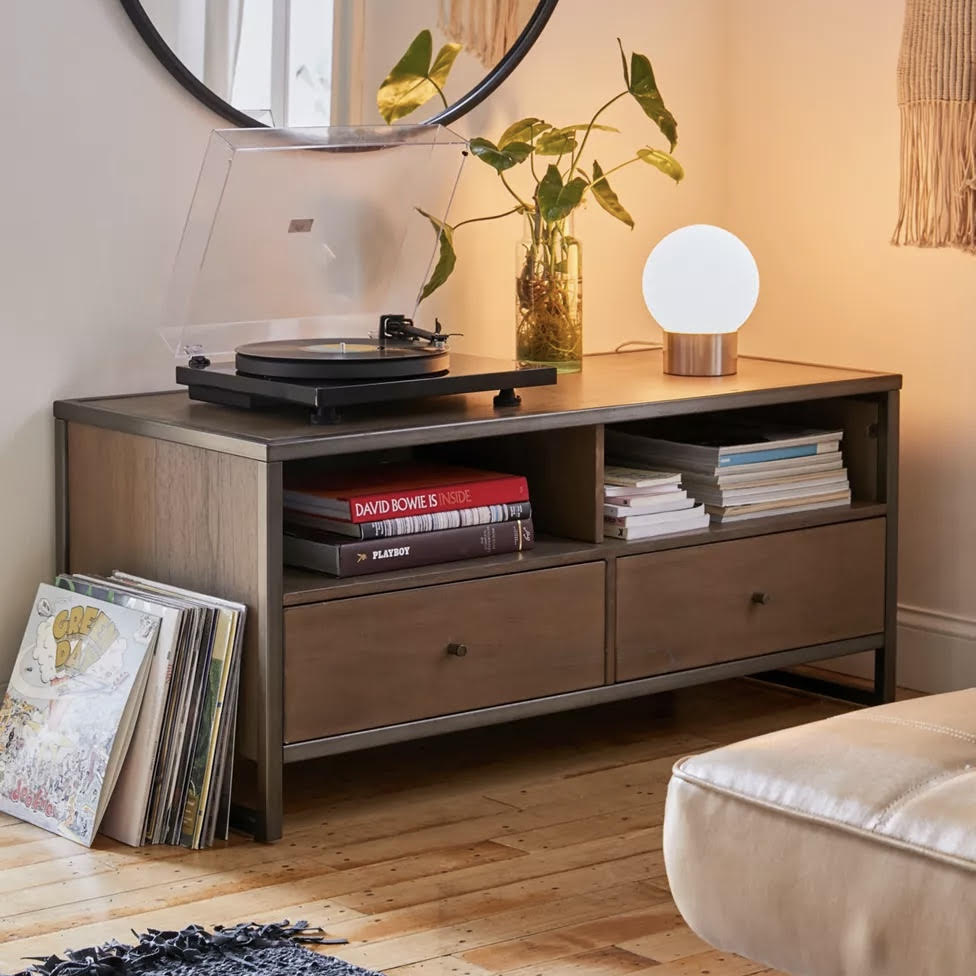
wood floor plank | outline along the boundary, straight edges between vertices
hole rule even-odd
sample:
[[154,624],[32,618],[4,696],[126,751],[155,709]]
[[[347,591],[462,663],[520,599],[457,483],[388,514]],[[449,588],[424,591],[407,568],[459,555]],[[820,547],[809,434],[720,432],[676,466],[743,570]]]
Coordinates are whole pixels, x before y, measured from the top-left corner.
[[641,908],[671,900],[658,881],[664,867],[659,857],[646,861],[633,858],[597,864],[557,874],[547,874],[490,888],[484,888],[449,897],[441,897],[408,907],[361,913],[359,918],[339,927],[335,933],[356,942],[386,939],[424,931],[431,928],[462,922],[472,917],[484,918],[490,915],[556,900],[580,893],[591,893],[613,888],[622,883],[643,883]]
[[633,805],[650,802],[659,797],[669,778],[674,764],[692,753],[681,751],[656,758],[581,774],[512,790],[502,789],[491,793],[492,798],[521,809],[528,809],[536,805],[557,803],[574,804],[587,797],[610,793]]
[[462,958],[499,973],[541,964],[589,950],[616,945],[644,958],[646,967],[650,955],[636,947],[647,934],[678,929],[685,930],[679,914],[670,899],[666,899],[632,913],[619,913],[580,924],[562,927],[539,935],[521,937],[463,953]]
[[464,961],[455,956],[443,956],[438,958],[398,967],[387,970],[388,976],[494,976],[493,972]]
[[203,853],[168,847],[129,848],[100,836],[90,851],[0,814],[0,972],[22,968],[22,959],[130,935],[130,929],[304,918],[351,942],[328,952],[397,976],[773,976],[764,967],[712,949],[686,929],[670,897],[661,849],[661,822],[668,778],[675,759],[726,741],[843,712],[845,706],[741,680],[395,746],[288,767],[286,838],[277,845],[259,845],[240,835]]
[[645,971],[647,976],[754,976],[759,973],[765,976],[774,976],[766,967],[730,953],[721,952],[716,950],[709,950],[705,952],[699,953],[649,968]]
[[648,960],[615,946],[607,946],[574,955],[564,957],[541,964],[535,964],[508,971],[507,976],[631,976],[636,973],[647,971]]
[[521,906],[516,909],[468,919],[461,924],[439,927],[400,937],[350,946],[341,953],[342,958],[368,968],[382,969],[446,955],[452,955],[495,942],[509,939],[520,933],[535,934],[553,929],[569,922],[580,922],[605,915],[614,911],[631,911],[646,903],[653,897],[651,888],[644,882],[635,882],[597,891]]
[[618,941],[621,946],[637,954],[645,956],[657,962],[670,962],[707,951],[711,948],[683,924],[679,914],[675,912],[674,924],[658,931],[649,930],[637,937]]
[[543,851],[607,837],[619,836],[637,829],[659,827],[663,824],[664,803],[666,787],[662,787],[660,796],[655,797],[652,802],[616,809],[612,812],[540,827],[517,834],[504,834],[496,838],[499,842],[528,852]]
[[390,910],[431,901],[442,901],[456,896],[540,877],[555,877],[576,868],[616,862],[622,859],[640,859],[640,868],[660,877],[664,872],[660,832],[648,829],[519,858],[428,877],[375,887],[343,897],[343,902],[360,911]]

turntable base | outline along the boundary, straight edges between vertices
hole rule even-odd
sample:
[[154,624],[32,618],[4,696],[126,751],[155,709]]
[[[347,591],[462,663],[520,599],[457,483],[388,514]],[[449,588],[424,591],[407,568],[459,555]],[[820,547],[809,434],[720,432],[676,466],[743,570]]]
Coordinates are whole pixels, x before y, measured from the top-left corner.
[[556,382],[557,372],[554,367],[520,367],[513,361],[464,355],[451,352],[449,372],[433,375],[385,379],[308,379],[280,378],[248,375],[235,371],[233,365],[177,366],[176,381],[188,387],[190,399],[249,409],[266,409],[287,405],[302,406],[309,410],[311,423],[328,424],[340,422],[342,409],[361,405],[393,402],[432,396],[498,391],[493,404],[499,408],[517,406],[520,400],[515,391],[523,387],[549,385]]

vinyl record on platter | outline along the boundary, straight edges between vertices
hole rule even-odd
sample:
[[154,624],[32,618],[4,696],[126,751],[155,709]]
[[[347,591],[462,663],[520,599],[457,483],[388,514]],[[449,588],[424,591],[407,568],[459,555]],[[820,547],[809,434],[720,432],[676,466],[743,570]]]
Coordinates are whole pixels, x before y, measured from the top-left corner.
[[417,342],[398,342],[388,340],[384,346],[369,337],[352,337],[268,341],[243,345],[236,350],[236,370],[243,375],[268,378],[325,380],[332,379],[397,379],[438,375],[448,372],[450,357],[446,349]]

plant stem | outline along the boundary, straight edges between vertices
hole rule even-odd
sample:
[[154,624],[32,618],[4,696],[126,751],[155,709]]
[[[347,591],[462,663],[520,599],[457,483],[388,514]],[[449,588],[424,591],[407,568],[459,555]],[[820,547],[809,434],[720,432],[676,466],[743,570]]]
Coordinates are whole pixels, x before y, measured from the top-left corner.
[[443,103],[445,109],[449,108],[449,105],[443,92],[441,88],[433,80],[428,77],[427,79],[435,88]]
[[634,157],[604,172],[601,178],[590,183],[586,189],[590,189],[596,183],[604,179],[610,175],[631,164],[640,160],[639,155]]
[[534,209],[525,201],[518,194],[511,186],[506,179],[503,172],[499,172],[498,174],[501,181],[512,197],[518,201],[521,206],[528,210]]
[[454,226],[454,230],[471,223],[487,221],[503,218],[514,213],[520,212],[523,208],[520,206],[514,207],[507,211],[494,215],[476,218],[471,218],[460,222]]
[[583,153],[583,150],[594,125],[601,114],[605,111],[615,102],[629,93],[626,89],[612,98],[600,108],[597,111],[588,125],[580,144],[577,152],[571,159],[571,163],[568,178],[571,178],[578,165]]

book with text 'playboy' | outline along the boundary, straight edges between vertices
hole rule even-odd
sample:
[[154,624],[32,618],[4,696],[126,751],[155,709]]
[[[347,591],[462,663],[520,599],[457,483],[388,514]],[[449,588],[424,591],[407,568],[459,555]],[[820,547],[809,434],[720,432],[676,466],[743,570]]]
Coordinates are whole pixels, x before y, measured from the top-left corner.
[[534,536],[532,519],[478,525],[399,537],[394,539],[354,540],[333,534],[301,529],[301,535],[292,534],[296,530],[286,531],[284,538],[284,557],[286,563],[340,577],[364,575],[498,554],[523,552],[534,547]]
[[285,483],[284,504],[287,509],[358,523],[529,500],[528,487],[525,477],[458,466],[411,463],[393,463],[350,471],[303,472],[290,475]]

